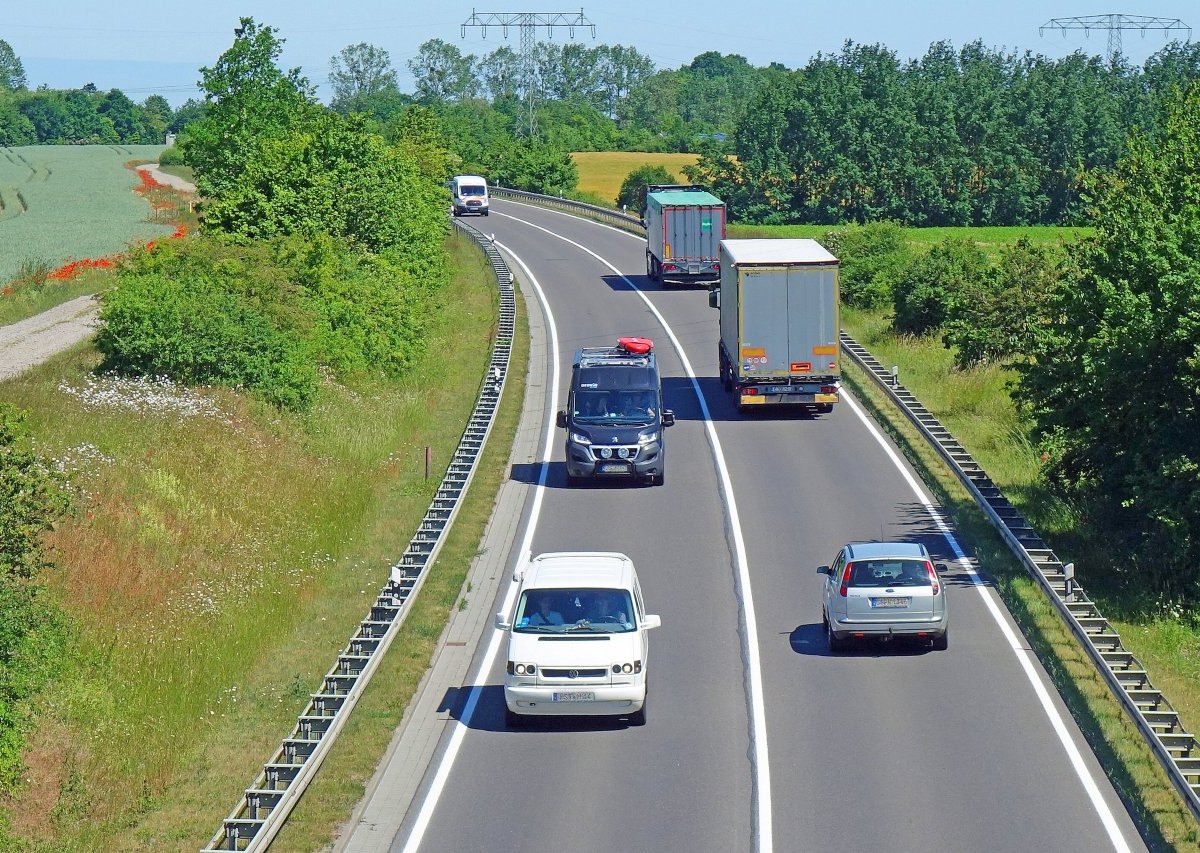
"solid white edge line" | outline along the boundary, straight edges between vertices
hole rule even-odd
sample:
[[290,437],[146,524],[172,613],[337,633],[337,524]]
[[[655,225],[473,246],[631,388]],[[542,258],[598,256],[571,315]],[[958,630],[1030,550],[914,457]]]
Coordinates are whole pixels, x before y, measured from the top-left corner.
[[[422,842],[470,724],[481,693],[481,684],[494,664],[504,633],[494,628],[486,652],[474,676],[470,692],[460,719],[455,722],[454,730],[439,763],[435,776],[423,799],[421,807],[403,848],[404,853],[416,853]],[[543,501],[553,445],[554,421],[552,417],[547,421],[541,466],[530,515],[521,545],[517,551],[516,559],[519,566],[525,559],[529,552]],[[553,315],[540,285],[524,261],[501,243],[496,242],[522,269],[537,293],[549,326],[552,375],[551,381],[550,411],[556,411],[559,381],[558,335]],[[512,607],[517,585],[510,577],[502,612],[509,613]]]
[[522,223],[563,241],[590,255],[624,281],[653,314],[675,347],[701,408],[707,434],[726,504],[737,566],[735,578],[736,592],[741,601],[740,615],[744,621],[743,636],[743,655],[747,669],[746,688],[750,714],[750,735],[752,750],[753,850],[757,853],[773,853],[772,805],[768,746],[757,622],[750,581],[748,563],[736,500],[720,441],[705,398],[684,348],[663,316],[640,288],[612,264],[590,249],[543,227],[507,214],[498,214]]
[[1095,780],[1087,768],[1082,756],[1037,672],[1031,651],[1026,649],[1003,616],[996,592],[983,583],[969,562],[948,525],[923,488],[904,465],[895,450],[853,398],[846,394],[844,400],[883,449],[942,533],[960,565],[970,576],[973,584],[1022,668],[1065,751],[1093,806],[1097,812],[1115,850],[1127,853],[1130,849],[1108,804],[1105,800]]

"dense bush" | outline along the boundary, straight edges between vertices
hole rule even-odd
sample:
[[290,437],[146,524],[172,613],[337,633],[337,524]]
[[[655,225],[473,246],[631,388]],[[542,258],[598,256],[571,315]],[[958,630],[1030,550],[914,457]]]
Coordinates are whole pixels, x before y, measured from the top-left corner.
[[158,161],[160,165],[164,165],[179,166],[184,164],[184,159],[182,151],[176,146],[171,146],[162,151],[159,156]]
[[913,258],[905,243],[904,230],[900,225],[890,222],[878,222],[860,226],[854,225],[827,233],[821,242],[841,261],[839,279],[842,302],[859,307],[875,307],[891,303],[897,282],[904,276],[907,266],[913,262]]
[[[27,448],[24,416],[10,404],[0,403],[0,792],[11,791],[20,784],[26,712],[21,703],[39,690],[56,672],[63,658],[61,651],[66,635],[63,614],[44,598],[38,575],[49,564],[40,538],[70,506],[63,479]],[[5,828],[0,824],[0,842]]]
[[986,363],[1028,358],[1039,346],[1046,330],[1047,302],[1062,273],[1061,260],[1054,251],[1034,245],[1022,236],[1015,244],[1004,249],[997,264],[978,279],[963,282],[963,290],[953,302],[948,314],[943,340],[947,347],[953,348],[956,367],[963,368]]
[[938,329],[953,312],[958,301],[967,290],[984,275],[988,265],[986,254],[969,240],[961,238],[948,238],[908,265],[903,275],[896,285],[893,297],[894,313],[893,326],[899,333],[921,335]]

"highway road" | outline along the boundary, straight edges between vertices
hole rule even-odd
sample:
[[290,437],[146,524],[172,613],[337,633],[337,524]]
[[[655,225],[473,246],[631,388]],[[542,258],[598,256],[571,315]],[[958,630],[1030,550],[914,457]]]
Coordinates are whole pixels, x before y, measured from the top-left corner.
[[[644,239],[556,212],[493,199],[492,216],[470,222],[500,243],[545,336],[547,382],[530,384],[528,410],[539,420],[537,462],[513,464],[512,476],[521,486],[520,528],[508,553],[493,556],[510,575],[522,550],[617,550],[630,554],[639,570],[648,607],[664,624],[650,635],[648,725],[563,719],[508,732],[503,723],[503,651],[487,627],[428,767],[383,767],[340,849],[414,851],[756,851],[1086,851],[1146,849],[1130,817],[980,568],[966,560],[913,473],[851,398],[826,416],[738,415],[717,380],[717,319],[702,289],[665,290],[645,278]],[[580,346],[610,344],[621,334],[654,338],[667,402],[678,420],[669,430],[666,485],[566,488],[561,430],[546,427],[565,397],[572,353]],[[952,628],[948,652],[879,645],[831,657],[821,627],[818,567],[848,541],[883,537],[923,541],[948,568]],[[414,776],[411,803],[380,778],[405,773]],[[504,610],[512,589],[505,577],[490,612]],[[430,722],[410,714],[409,728]]]

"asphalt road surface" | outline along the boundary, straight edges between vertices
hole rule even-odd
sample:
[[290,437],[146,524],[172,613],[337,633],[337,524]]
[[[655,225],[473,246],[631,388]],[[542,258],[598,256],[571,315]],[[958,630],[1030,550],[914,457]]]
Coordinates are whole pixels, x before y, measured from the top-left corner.
[[[497,597],[487,616],[511,602],[510,576],[523,550],[617,550],[630,554],[638,568],[649,612],[661,614],[663,626],[650,634],[648,725],[642,728],[584,719],[557,720],[509,732],[503,720],[503,649],[486,623],[467,674],[447,690],[431,672],[434,701],[414,706],[396,740],[426,738],[426,759],[394,747],[337,847],[354,851],[658,850],[663,851],[1060,851],[1145,850],[1133,823],[981,569],[964,558],[909,468],[849,398],[827,416],[738,415],[717,379],[717,318],[702,289],[666,289],[645,279],[645,242],[631,235],[546,210],[493,200],[492,216],[471,222],[500,243],[529,303],[536,329],[524,437],[532,450],[516,454],[506,491],[508,544],[489,556]],[[666,399],[678,422],[668,430],[666,485],[566,488],[561,431],[548,427],[565,397],[572,353],[580,346],[609,344],[623,334],[655,339]],[[831,656],[823,637],[817,568],[847,541],[880,538],[922,541],[948,569],[951,645],[944,653],[892,645]]]

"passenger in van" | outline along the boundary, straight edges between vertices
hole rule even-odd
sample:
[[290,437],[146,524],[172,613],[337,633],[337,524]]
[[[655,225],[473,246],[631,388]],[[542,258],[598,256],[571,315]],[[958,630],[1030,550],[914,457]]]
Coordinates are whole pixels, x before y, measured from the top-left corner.
[[537,598],[538,610],[534,611],[528,618],[529,625],[563,625],[564,621],[562,616],[559,612],[552,609],[553,603],[550,595],[542,595]]

